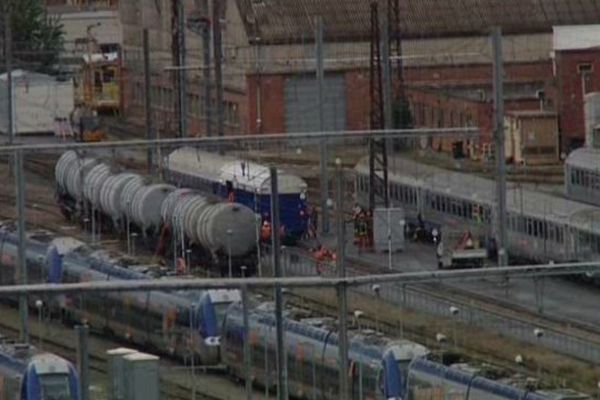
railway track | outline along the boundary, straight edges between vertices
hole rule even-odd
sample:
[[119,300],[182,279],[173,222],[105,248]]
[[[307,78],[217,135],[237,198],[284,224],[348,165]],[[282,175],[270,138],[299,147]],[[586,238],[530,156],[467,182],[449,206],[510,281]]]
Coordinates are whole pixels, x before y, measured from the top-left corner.
[[[600,331],[591,325],[581,321],[568,320],[538,313],[519,305],[451,286],[446,284],[437,283],[433,284],[411,285],[410,291],[453,304],[460,308],[476,307],[485,311],[513,319],[517,319],[538,325],[541,329],[560,331],[575,337],[595,343],[600,345]],[[349,269],[353,272],[360,275],[376,273],[383,274],[389,273],[388,269],[356,257],[346,257],[350,263]]]

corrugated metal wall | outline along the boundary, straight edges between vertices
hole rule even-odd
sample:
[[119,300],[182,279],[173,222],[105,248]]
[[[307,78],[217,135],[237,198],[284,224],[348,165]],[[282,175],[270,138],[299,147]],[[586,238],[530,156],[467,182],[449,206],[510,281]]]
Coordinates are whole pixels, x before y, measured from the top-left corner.
[[[308,76],[302,77],[291,77],[286,80],[284,92],[285,100],[285,112],[286,132],[311,132],[319,130],[318,111],[318,96],[316,78]],[[327,75],[324,80],[324,96],[325,100],[324,113],[324,127],[326,131],[337,131],[346,129],[346,109],[345,80],[343,75]]]

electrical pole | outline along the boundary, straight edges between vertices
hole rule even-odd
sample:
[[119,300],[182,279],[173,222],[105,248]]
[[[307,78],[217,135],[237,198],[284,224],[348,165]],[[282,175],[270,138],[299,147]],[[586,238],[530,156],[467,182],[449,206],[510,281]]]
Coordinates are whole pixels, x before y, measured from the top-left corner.
[[[202,29],[203,62],[204,96],[204,107],[206,136],[212,136],[212,109],[211,111],[212,104],[211,100],[212,96],[211,83],[211,64],[210,31],[210,25],[209,20],[207,17]],[[208,16],[208,5],[205,6],[205,16]]]
[[[149,38],[149,33],[148,29],[143,29],[143,54],[145,99],[146,139],[150,140],[154,139],[154,131],[152,114],[151,83],[150,61]],[[149,146],[147,149],[147,167],[149,175],[154,175],[153,149]]]
[[[23,168],[23,155],[22,150],[16,150],[14,154],[14,168],[16,188],[17,209],[18,229],[19,242],[18,247],[18,264],[17,275],[18,279],[16,281],[23,285],[28,284],[26,257],[25,208],[25,186]],[[21,340],[25,343],[29,343],[28,320],[28,303],[26,294],[19,296],[19,310],[21,326],[20,335]]]
[[498,262],[499,266],[503,266],[507,265],[507,260],[506,247],[507,243],[506,220],[506,182],[505,159],[504,117],[503,81],[504,77],[502,45],[502,35],[500,27],[493,28],[492,36],[494,63],[493,73],[494,85],[494,93],[495,123],[494,127],[495,145],[495,152],[497,168],[496,184],[497,208],[497,228],[496,237],[498,252]]
[[[316,32],[315,31],[316,53],[316,74],[318,98],[317,100],[318,108],[318,114],[319,132],[325,132],[324,109],[324,72],[323,49],[323,21],[321,16],[317,16],[315,20]],[[328,159],[328,148],[327,139],[321,139],[320,144],[320,202],[322,218],[321,219],[321,233],[325,234],[329,232],[329,216],[327,202],[329,194],[328,185],[328,173],[327,169]]]
[[[338,330],[339,342],[339,357],[340,361],[339,378],[339,385],[340,389],[339,398],[341,400],[347,399],[349,394],[348,371],[348,356],[347,313],[347,285],[341,284],[337,287],[339,315],[339,326]],[[344,174],[340,159],[336,159],[336,192],[337,197],[336,201],[337,215],[337,240],[336,265],[339,278],[345,278],[345,232],[344,209]]]
[[[392,129],[392,91],[391,72],[390,51],[389,28],[389,12],[379,14],[381,17],[381,23],[380,27],[381,31],[380,35],[381,39],[381,58],[383,81],[383,98],[384,120],[384,130]],[[387,146],[390,146],[389,142],[391,139],[387,138]]]
[[[277,362],[277,400],[287,400],[287,375],[286,356],[284,342],[283,317],[283,306],[282,289],[280,285],[276,285],[274,290],[276,327],[276,342],[277,350],[276,354]],[[279,278],[283,276],[280,261],[280,229],[278,187],[277,169],[274,167],[270,167],[271,191],[271,215],[273,258],[273,269],[275,278]]]
[[7,107],[8,119],[7,117],[8,124],[7,128],[8,144],[12,146],[14,134],[13,90],[12,73],[12,39],[11,8],[8,2],[6,2],[5,7],[4,19],[5,31],[5,54],[6,56],[5,65],[7,73]]
[[222,46],[220,8],[220,0],[213,0],[213,16],[212,20],[213,24],[213,49],[214,53],[215,75],[216,99],[217,121],[217,132],[218,136],[224,136],[223,96],[222,58]]
[[241,290],[243,314],[244,337],[243,348],[245,376],[245,388],[246,400],[252,400],[252,383],[251,352],[249,340],[249,307],[248,290],[247,286],[243,286]]
[[81,400],[89,400],[89,354],[88,341],[89,327],[86,325],[79,325],[75,327],[77,335],[77,363],[79,376],[80,394]]
[[177,28],[178,64],[179,68],[177,72],[178,76],[178,87],[179,119],[179,137],[187,137],[187,73],[185,68],[186,62],[185,26],[185,13],[183,0],[177,0]]

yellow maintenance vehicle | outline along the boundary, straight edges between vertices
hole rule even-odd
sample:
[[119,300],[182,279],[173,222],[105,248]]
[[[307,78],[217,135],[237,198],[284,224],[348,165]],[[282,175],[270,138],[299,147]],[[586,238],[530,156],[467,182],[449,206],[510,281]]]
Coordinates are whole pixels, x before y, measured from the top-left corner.
[[98,142],[104,140],[106,137],[106,131],[101,127],[100,119],[96,112],[82,107],[78,107],[71,113],[71,123],[74,136],[74,139],[79,142]]

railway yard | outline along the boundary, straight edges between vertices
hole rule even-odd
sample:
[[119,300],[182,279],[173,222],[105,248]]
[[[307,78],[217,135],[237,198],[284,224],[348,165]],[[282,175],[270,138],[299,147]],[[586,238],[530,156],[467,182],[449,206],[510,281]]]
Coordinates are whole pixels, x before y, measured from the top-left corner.
[[[561,277],[500,279],[486,277],[459,282],[451,281],[412,285],[400,284],[353,288],[348,294],[350,340],[410,340],[427,348],[430,360],[441,365],[469,365],[492,379],[521,387],[536,387],[540,390],[570,389],[573,393],[593,393],[600,371],[600,325],[597,316],[598,289],[593,282]],[[185,344],[177,343],[183,350],[160,348],[165,342],[136,338],[136,322],[128,317],[113,324],[93,316],[96,309],[89,295],[77,295],[70,300],[77,310],[65,325],[65,315],[55,308],[56,298],[41,296],[44,307],[30,310],[31,343],[68,359],[77,359],[77,339],[71,325],[86,322],[90,325],[90,399],[104,399],[110,387],[108,349],[129,346],[160,356],[160,391],[165,398],[233,399],[244,397],[243,375],[232,376],[230,362],[220,360],[208,363],[201,357],[193,361],[190,353]],[[128,265],[130,271],[147,270],[153,275],[160,271],[175,274],[172,254],[157,252],[157,241],[138,239],[136,233],[129,240],[112,227],[117,226],[97,213],[93,234],[91,221],[78,222],[61,192],[61,178],[55,169],[60,157],[32,155],[25,161],[27,230],[34,241],[41,230],[55,238],[67,236],[79,241],[72,249],[65,245],[62,263],[81,262],[81,258],[67,258],[69,251],[82,254],[102,254],[91,258],[100,262],[94,268],[106,275],[108,265]],[[345,259],[347,276],[353,276],[437,270],[436,248],[432,243],[407,236],[403,252],[380,253],[361,248],[355,239],[351,214],[353,202],[347,201],[345,209],[346,240]],[[335,259],[318,259],[314,251],[319,246],[335,250],[337,241],[335,234],[304,235],[293,244],[282,247],[281,262],[286,276],[336,276]],[[294,289],[284,291],[285,308],[302,316],[298,321],[313,321],[316,330],[334,328],[338,312],[335,289]],[[312,161],[291,150],[288,156],[275,156],[272,151],[253,150],[246,162],[250,171],[254,168],[253,162],[270,163],[306,180],[310,208],[318,209],[319,175]],[[258,356],[253,349],[251,359],[253,382],[252,397],[275,397],[275,356]],[[123,158],[100,157],[87,167],[87,174],[105,160],[112,162],[111,171],[145,174],[144,159],[132,151]],[[227,275],[227,260],[207,272],[204,257],[195,258],[187,251],[185,275],[198,277]],[[360,158],[360,151],[346,150],[335,154],[347,160],[343,166],[346,182],[343,187],[347,198],[357,198],[352,192],[357,175],[353,167]],[[0,326],[4,335],[17,338],[19,331],[19,315],[9,302],[2,306],[3,320]],[[271,247],[262,242],[254,271],[265,276],[273,275]],[[106,312],[117,316],[113,305],[146,314],[149,310],[136,308],[136,295],[129,299],[122,298],[104,305]],[[252,291],[253,304],[273,301],[273,291],[262,289]],[[10,206],[0,211],[8,233],[17,214]],[[0,188],[0,196],[7,205],[15,202],[14,191],[10,183]],[[288,377],[296,379],[299,360],[288,357]],[[317,379],[308,379],[307,389],[299,389],[294,398],[323,384]],[[230,259],[234,275],[238,275],[240,263],[251,259]],[[180,164],[167,158],[163,167],[179,171]],[[267,365],[269,378],[261,378],[258,365]],[[163,331],[163,335],[178,337],[178,343],[185,334]],[[105,194],[95,194],[90,186],[87,196],[102,198]],[[0,174],[11,175],[5,163]],[[88,245],[101,251],[79,250]],[[29,271],[30,281],[41,273]],[[305,357],[315,359],[313,347]],[[180,188],[190,184],[180,178]],[[163,315],[162,329],[169,329]],[[266,392],[264,379],[271,379]],[[331,212],[333,226],[337,214]],[[232,359],[243,362],[243,357],[236,356]],[[423,158],[417,154],[411,163]],[[88,276],[85,280],[104,279]],[[86,165],[86,161],[77,161],[77,165]],[[63,269],[63,277],[72,274]],[[40,277],[52,275],[49,270]],[[296,345],[308,347],[307,342]]]
[[287,0],[154,0],[6,0],[0,4],[0,400],[600,400],[600,29],[600,0]]

